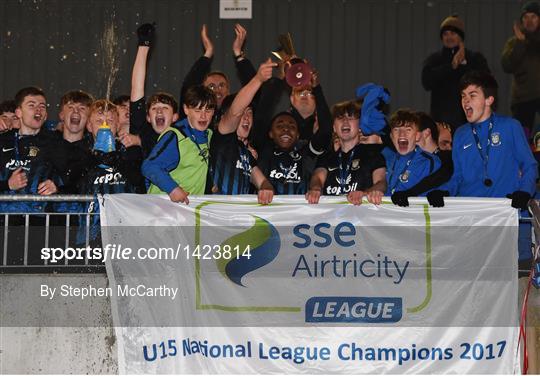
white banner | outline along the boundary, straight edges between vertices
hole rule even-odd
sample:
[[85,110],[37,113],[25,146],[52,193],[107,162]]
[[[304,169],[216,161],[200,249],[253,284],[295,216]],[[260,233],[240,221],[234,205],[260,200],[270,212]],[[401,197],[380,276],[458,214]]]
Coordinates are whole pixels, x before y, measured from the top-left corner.
[[351,206],[339,198],[326,198],[318,205],[309,205],[300,197],[277,197],[271,206],[258,206],[252,196],[218,196],[190,198],[190,206],[170,202],[167,196],[106,195],[101,210],[103,247],[110,250],[106,268],[111,284],[113,317],[116,328],[121,373],[513,373],[519,372],[517,345],[517,211],[504,199],[447,199],[447,207],[434,209],[421,200],[411,200],[411,208],[401,208],[391,204]]

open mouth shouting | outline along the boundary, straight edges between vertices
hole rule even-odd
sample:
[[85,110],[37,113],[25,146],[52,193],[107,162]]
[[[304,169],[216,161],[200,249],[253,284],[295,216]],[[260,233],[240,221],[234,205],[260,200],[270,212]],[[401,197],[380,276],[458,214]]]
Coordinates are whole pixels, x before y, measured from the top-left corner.
[[473,117],[474,112],[472,107],[468,105],[466,105],[463,107],[465,114],[466,118],[469,119]]
[[156,126],[160,128],[164,127],[165,125],[165,117],[162,115],[157,115],[155,119]]
[[288,144],[292,142],[293,139],[291,135],[287,133],[280,135],[279,137],[280,143],[284,144]]
[[406,138],[400,137],[398,140],[398,148],[400,153],[403,154],[407,153],[409,149],[409,140]]
[[288,150],[295,146],[294,145],[296,141],[296,139],[292,134],[288,133],[282,133],[276,138],[274,140],[278,147],[284,150]]
[[76,125],[80,125],[81,119],[80,115],[74,114],[73,113],[70,117],[70,124]]
[[248,122],[244,122],[239,126],[246,132],[248,132],[250,129],[250,123]]
[[350,124],[344,124],[346,125],[342,125],[341,130],[342,135],[350,135],[352,130],[352,128]]

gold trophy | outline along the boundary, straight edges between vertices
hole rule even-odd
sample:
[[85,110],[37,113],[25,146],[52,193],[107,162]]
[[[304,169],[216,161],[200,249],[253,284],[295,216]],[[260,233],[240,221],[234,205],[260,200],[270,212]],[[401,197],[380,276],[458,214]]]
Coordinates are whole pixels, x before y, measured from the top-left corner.
[[289,31],[287,34],[279,35],[278,40],[281,46],[275,51],[270,52],[279,59],[284,65],[285,79],[289,86],[294,88],[297,87],[309,86],[311,81],[312,69],[307,61],[297,56],[293,46],[292,39]]

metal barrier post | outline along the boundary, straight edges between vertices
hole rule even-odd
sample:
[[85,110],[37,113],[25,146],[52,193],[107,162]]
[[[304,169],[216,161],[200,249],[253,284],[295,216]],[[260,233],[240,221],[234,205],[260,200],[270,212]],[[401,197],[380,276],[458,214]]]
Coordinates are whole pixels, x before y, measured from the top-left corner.
[[4,218],[4,239],[3,250],[4,248],[3,257],[3,261],[2,265],[6,266],[7,262],[8,242],[8,233],[9,219],[9,215],[5,213]]
[[[85,252],[84,263],[74,264],[65,259],[64,263],[56,264],[51,263],[46,260],[34,265],[34,257],[28,253],[35,250],[29,248],[35,241],[35,232],[30,233],[30,224],[36,222],[30,220],[30,216],[44,217],[45,234],[43,240],[43,247],[50,247],[52,240],[51,236],[58,237],[51,232],[51,218],[65,217],[65,223],[63,227],[65,231],[64,241],[64,249],[70,247],[71,230],[80,223],[82,218],[86,218],[86,227],[84,233],[85,249],[90,243],[90,230],[91,218],[100,213],[88,213],[84,205],[82,210],[73,209],[67,212],[52,212],[48,211],[38,212],[18,212],[0,213],[4,215],[3,244],[4,251],[0,266],[0,273],[12,271],[25,273],[33,271],[43,272],[58,271],[74,272],[79,269],[84,272],[105,272],[104,264],[90,264],[87,253]],[[71,202],[90,203],[95,200],[95,196],[89,195],[56,195],[50,196],[28,195],[0,195],[0,201],[7,202],[41,202],[45,203],[58,202]],[[9,250],[10,220],[11,215],[22,216],[24,225],[24,237],[20,244],[16,244],[17,248]],[[21,263],[19,258],[14,265],[9,265],[8,251],[23,255]],[[71,221],[71,218],[79,218],[79,221]],[[44,222],[39,220],[40,226]],[[19,242],[17,236],[14,241]],[[33,265],[28,265],[30,260]],[[73,247],[79,247],[76,243]],[[54,225],[58,221],[53,221]]]

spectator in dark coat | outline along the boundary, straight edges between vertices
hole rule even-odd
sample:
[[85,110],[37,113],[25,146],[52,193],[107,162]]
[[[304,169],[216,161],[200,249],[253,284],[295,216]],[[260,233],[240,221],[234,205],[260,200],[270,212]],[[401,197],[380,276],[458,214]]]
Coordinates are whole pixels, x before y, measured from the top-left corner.
[[441,23],[440,36],[443,46],[441,50],[433,53],[425,60],[422,71],[422,83],[425,89],[431,92],[431,105],[430,114],[435,121],[449,123],[454,130],[466,121],[461,105],[460,91],[458,85],[460,79],[467,71],[476,70],[489,71],[487,61],[481,53],[472,51],[464,47],[465,33],[464,23],[456,14],[447,18]]
[[531,1],[524,4],[519,22],[514,25],[514,36],[507,41],[504,48],[501,61],[504,72],[513,74],[511,105],[512,114],[529,132],[533,130],[535,114],[540,114],[540,4],[535,1]]

